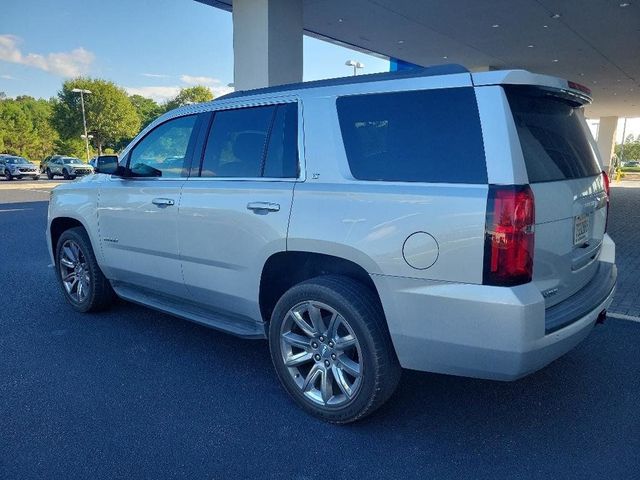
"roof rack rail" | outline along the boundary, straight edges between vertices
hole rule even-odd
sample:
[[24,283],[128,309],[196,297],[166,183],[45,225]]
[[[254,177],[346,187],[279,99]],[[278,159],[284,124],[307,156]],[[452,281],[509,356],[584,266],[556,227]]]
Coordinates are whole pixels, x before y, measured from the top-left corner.
[[468,69],[461,65],[457,64],[445,64],[426,67],[390,72],[375,73],[305,82],[301,82],[247,90],[242,90],[229,93],[214,100],[230,99],[262,94],[278,92],[284,92],[294,90],[363,83],[399,79],[456,74],[465,73],[471,73]]

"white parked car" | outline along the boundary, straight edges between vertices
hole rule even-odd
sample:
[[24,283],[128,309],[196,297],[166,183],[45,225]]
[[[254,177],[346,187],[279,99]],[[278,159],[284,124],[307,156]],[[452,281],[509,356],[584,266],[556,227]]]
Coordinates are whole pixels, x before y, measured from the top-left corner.
[[441,66],[422,70],[344,78],[235,93],[209,103],[189,106],[169,112],[149,125],[104,172],[52,190],[47,236],[61,289],[71,306],[82,313],[108,307],[113,295],[244,337],[268,339],[275,369],[286,390],[306,411],[334,423],[351,422],[372,412],[392,395],[403,368],[491,379],[512,380],[536,371],[576,346],[604,316],[616,283],[615,246],[607,234],[608,182],[600,167],[581,109],[590,99],[586,88],[560,79],[517,70],[470,73],[461,67]]
[[47,178],[51,180],[56,176],[62,176],[65,180],[74,179],[79,176],[84,176],[94,173],[93,167],[79,159],[74,157],[58,156],[46,162],[45,171]]

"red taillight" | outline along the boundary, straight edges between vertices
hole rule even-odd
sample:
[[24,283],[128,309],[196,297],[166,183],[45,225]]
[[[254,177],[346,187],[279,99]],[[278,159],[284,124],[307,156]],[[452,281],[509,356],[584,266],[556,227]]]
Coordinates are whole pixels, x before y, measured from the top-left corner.
[[510,286],[531,282],[533,271],[535,213],[533,192],[528,185],[518,185],[506,186],[490,185],[487,205],[483,281],[486,285]]
[[576,82],[570,81],[568,81],[568,84],[569,88],[580,91],[590,96],[591,96],[591,91],[592,90],[587,87]]
[[605,228],[605,232],[607,231],[608,223],[609,212],[610,196],[610,182],[608,174],[604,171],[602,171],[603,182],[606,195],[607,195],[607,208],[606,213]]

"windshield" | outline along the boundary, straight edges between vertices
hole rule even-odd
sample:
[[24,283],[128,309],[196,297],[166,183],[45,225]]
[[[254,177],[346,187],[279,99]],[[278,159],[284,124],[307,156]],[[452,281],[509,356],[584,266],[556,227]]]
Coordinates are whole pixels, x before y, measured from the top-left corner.
[[29,162],[25,159],[21,157],[10,157],[6,159],[6,163],[9,164],[29,164]]
[[600,171],[596,156],[589,142],[587,129],[583,115],[582,108],[564,99],[550,94],[539,88],[512,86],[504,88],[514,117],[530,183],[544,182],[573,179],[599,175]]
[[80,160],[76,158],[64,158],[63,161],[66,164],[81,164],[84,163]]

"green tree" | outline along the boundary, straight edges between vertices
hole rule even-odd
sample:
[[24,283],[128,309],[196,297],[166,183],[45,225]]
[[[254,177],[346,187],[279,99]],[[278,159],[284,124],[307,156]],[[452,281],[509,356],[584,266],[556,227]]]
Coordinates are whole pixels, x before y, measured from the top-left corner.
[[[60,137],[55,143],[53,151],[56,154],[74,157],[84,160],[86,160],[86,146],[84,140],[78,137],[62,139]],[[89,153],[91,158],[97,153],[91,144],[90,146]]]
[[134,106],[124,90],[111,82],[99,79],[85,78],[77,78],[65,82],[58,94],[58,98],[54,108],[52,122],[64,141],[75,138],[79,138],[83,133],[81,102],[80,95],[71,90],[78,88],[90,90],[91,94],[85,95],[85,108],[88,133],[94,137],[90,140],[100,154],[106,146],[113,147],[135,136],[140,129],[140,119]]
[[631,142],[625,142],[624,147],[624,152],[622,152],[622,144],[617,144],[615,148],[615,153],[620,160],[621,161],[640,160],[640,141],[638,140]]
[[214,96],[210,88],[205,86],[193,86],[195,87],[182,88],[175,98],[168,101],[165,105],[165,111],[168,111],[178,107],[193,103],[198,103],[207,102],[213,100]]
[[163,113],[163,108],[152,99],[141,96],[142,95],[131,95],[129,98],[135,109],[141,122],[141,128],[145,127],[157,117]]
[[0,150],[4,152],[23,156],[31,160],[37,161],[50,154],[54,149],[55,144],[58,139],[58,135],[51,125],[50,120],[52,114],[53,102],[41,99],[37,100],[28,96],[20,96],[15,99],[0,100]]

